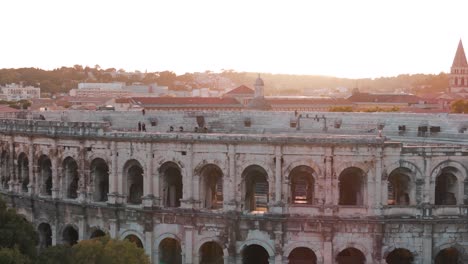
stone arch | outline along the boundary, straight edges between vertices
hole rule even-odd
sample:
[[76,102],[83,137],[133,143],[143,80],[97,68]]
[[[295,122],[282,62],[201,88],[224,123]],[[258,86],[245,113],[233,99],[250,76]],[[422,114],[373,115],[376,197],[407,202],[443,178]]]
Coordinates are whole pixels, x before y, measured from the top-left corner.
[[109,168],[108,164],[104,159],[100,158],[94,158],[90,165],[90,176],[93,195],[93,200],[99,202],[103,202],[107,201],[107,196],[109,192]]
[[389,182],[389,178],[393,173],[397,173],[400,169],[409,179],[408,192],[409,204],[414,205],[419,204],[422,200],[422,187],[417,187],[424,182],[424,177],[420,169],[416,165],[411,162],[402,160],[391,164],[385,168],[382,174],[382,178],[383,188],[385,188],[385,192],[383,191],[382,201],[387,200],[387,204],[398,204],[396,201],[393,203],[389,200],[396,200],[391,198],[396,198],[393,192],[393,197],[391,191],[395,192],[392,185]]
[[312,168],[306,165],[300,165],[295,167],[291,170],[287,176],[288,177],[290,186],[289,190],[288,201],[293,204],[315,204],[317,196],[316,193],[318,189],[317,186],[318,179],[317,174]]
[[336,263],[341,264],[353,263],[354,264],[364,264],[368,261],[367,260],[365,253],[361,250],[355,247],[346,247],[338,252],[335,257],[335,259]]
[[196,253],[198,255],[199,263],[208,264],[223,264],[226,251],[227,251],[218,241],[213,239],[209,239],[209,240],[199,244]]
[[107,232],[103,229],[99,227],[94,227],[90,229],[90,233],[89,238],[91,239],[107,235]]
[[288,264],[306,264],[304,263],[311,264],[317,264],[317,257],[314,251],[307,247],[295,247],[290,253],[287,257],[288,261]]
[[441,162],[434,166],[434,167],[431,171],[431,181],[435,181],[437,177],[441,170],[445,168],[450,167],[456,168],[458,172],[460,172],[461,173],[456,175],[458,181],[463,182],[464,182],[467,177],[467,169],[464,165],[457,161],[450,160],[446,160]]
[[144,244],[145,238],[144,234],[135,230],[131,229],[127,230],[125,230],[118,235],[119,239],[124,240],[128,237],[131,236],[138,238],[142,243],[144,249]]
[[283,171],[283,175],[288,179],[291,172],[294,168],[301,166],[305,166],[309,167],[315,172],[314,176],[316,179],[322,175],[323,175],[322,170],[318,164],[317,166],[317,163],[311,159],[299,159],[301,160],[297,160],[293,161],[287,165]]
[[162,202],[164,207],[181,207],[181,199],[183,199],[183,181],[182,168],[176,163],[171,161],[167,161],[162,164],[158,169],[160,182],[160,193],[162,196]]
[[29,160],[27,155],[25,152],[21,152],[18,156],[17,161],[17,178],[18,182],[20,185],[20,192],[27,193],[28,191],[28,186],[30,181],[29,168]]
[[252,212],[264,212],[268,211],[269,193],[269,185],[271,185],[267,172],[264,168],[258,165],[250,165],[243,170],[242,175],[242,200],[244,208],[242,209]]
[[[458,251],[459,255],[458,254],[459,259],[457,260],[460,262],[455,264],[460,264],[464,263],[465,260],[468,259],[467,253],[463,246],[457,243],[439,243],[438,245],[434,246],[433,251],[433,259],[434,263],[437,256],[440,252],[446,249],[454,248],[455,249]],[[439,263],[438,263],[436,264],[441,264]]]
[[372,165],[372,162],[361,162],[353,161],[349,161],[347,162],[342,162],[338,164],[335,165],[335,172],[337,176],[339,175],[345,170],[352,167],[358,168],[362,170],[366,175],[368,175]]
[[466,176],[467,174],[466,168],[458,162],[449,160],[447,160],[440,163],[435,166],[431,173],[431,182],[434,185],[431,189],[431,197],[433,203],[437,205],[452,205],[461,204],[468,199],[466,197],[468,194],[464,194]]
[[66,226],[65,224],[60,233],[61,235],[62,243],[66,245],[70,245],[71,246],[79,242],[79,228],[72,224],[67,224]]
[[407,249],[402,247],[398,247],[388,252],[384,255],[385,263],[390,264],[412,264],[414,260],[414,253]]
[[61,183],[62,193],[64,198],[74,199],[78,198],[79,184],[80,177],[78,173],[79,169],[77,161],[71,156],[67,156],[67,157],[63,159],[62,164],[62,185]]
[[294,242],[285,246],[283,253],[283,257],[287,258],[295,248],[307,248],[314,252],[314,255],[315,253],[317,259],[317,263],[322,263],[323,259],[322,249],[322,245],[320,244],[313,243],[307,242]]
[[142,202],[143,191],[144,181],[144,168],[138,160],[134,159],[130,159],[124,164],[123,169],[123,183],[124,193],[127,197],[127,203],[134,204],[141,204]]
[[47,248],[48,247],[52,245],[52,228],[50,224],[46,222],[42,222],[37,225],[36,230],[38,231],[39,237],[39,249]]
[[129,234],[127,235],[122,239],[126,240],[130,241],[130,242],[135,244],[138,247],[144,249],[144,245],[142,240],[137,236],[133,234]]
[[52,162],[48,155],[43,154],[38,158],[37,162],[38,166],[39,182],[39,193],[42,195],[52,195],[52,180],[53,182],[52,175]]
[[223,182],[224,176],[222,171],[220,167],[214,164],[206,164],[198,170],[199,176],[199,190],[201,205],[202,208],[211,209],[221,209],[223,206]]
[[365,246],[358,242],[348,242],[350,243],[342,244],[341,246],[334,248],[334,260],[336,260],[336,257],[339,253],[348,248],[354,248],[360,251],[364,256],[366,260],[365,264],[369,263],[370,264],[372,260],[372,257],[370,253]]
[[157,253],[159,262],[164,261],[165,263],[182,264],[183,258],[183,253],[181,240],[175,235],[167,233],[158,237],[156,245],[157,245]]
[[387,178],[390,174],[390,173],[396,169],[401,168],[406,168],[414,173],[414,178],[411,180],[415,181],[418,179],[424,179],[424,174],[423,174],[421,169],[413,163],[409,161],[405,160],[400,160],[398,161],[393,163],[386,166],[383,172],[383,174],[386,176],[381,179],[383,180],[387,180]]
[[452,244],[448,243],[443,245],[439,247],[434,251],[433,258],[433,263],[436,264],[461,264],[465,263],[466,257],[466,253],[463,247],[458,244]]
[[4,150],[1,151],[0,156],[0,188],[7,190],[9,189],[10,180],[11,180],[10,170],[10,166],[9,155],[10,155],[9,151],[8,151],[4,149]]
[[368,177],[367,173],[358,167],[348,167],[340,172],[338,179],[339,198],[338,205],[363,206],[367,204],[367,183]]
[[247,247],[251,245],[258,245],[264,248],[267,252],[270,258],[273,257],[274,257],[275,253],[274,248],[270,243],[260,240],[256,239],[251,239],[244,241],[238,249],[237,255],[241,255],[243,250]]

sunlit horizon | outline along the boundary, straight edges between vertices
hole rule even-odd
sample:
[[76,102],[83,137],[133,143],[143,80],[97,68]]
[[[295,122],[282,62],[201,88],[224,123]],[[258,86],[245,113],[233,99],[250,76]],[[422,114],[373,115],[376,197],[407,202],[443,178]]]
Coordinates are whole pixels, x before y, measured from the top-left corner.
[[253,3],[246,1],[116,1],[109,3],[87,1],[69,1],[65,2],[24,0],[1,2],[0,7],[5,13],[0,17],[3,39],[0,48],[0,68],[13,68],[32,67],[50,70],[64,66],[71,67],[76,64],[92,67],[97,64],[103,69],[112,68],[143,72],[172,71],[178,74],[209,71],[218,72],[230,69],[239,72],[253,72],[279,74],[315,75],[354,79],[388,77],[404,74],[437,74],[449,71],[459,40],[463,41],[466,49],[468,44],[468,16],[464,15],[463,1],[403,1],[379,2],[368,0],[346,1],[297,1],[289,3],[257,1]]

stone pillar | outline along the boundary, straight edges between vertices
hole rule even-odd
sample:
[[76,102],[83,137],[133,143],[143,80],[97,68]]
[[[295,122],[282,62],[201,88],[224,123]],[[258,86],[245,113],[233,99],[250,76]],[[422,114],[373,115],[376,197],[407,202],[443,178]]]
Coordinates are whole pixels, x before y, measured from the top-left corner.
[[376,150],[377,152],[376,156],[375,171],[375,182],[374,189],[375,187],[374,193],[375,191],[374,200],[374,214],[380,215],[378,214],[380,214],[383,202],[382,199],[382,195],[378,195],[380,194],[385,190],[382,190],[382,186],[381,182],[382,178],[382,154],[383,150],[381,148],[377,148]]
[[[321,228],[323,228],[322,232],[323,240],[323,264],[334,264],[333,251],[333,229],[331,225],[325,225]],[[318,260],[318,263],[320,263],[320,260]]]
[[187,148],[187,152],[186,167],[185,169],[186,175],[182,175],[183,189],[183,193],[181,201],[181,208],[185,208],[189,209],[193,208],[193,169],[192,165],[193,159],[193,145],[188,143]]
[[227,155],[228,159],[228,173],[224,176],[223,181],[223,188],[224,210],[229,211],[236,210],[237,203],[236,200],[236,177],[235,154],[235,145],[230,144],[228,147],[228,151]]
[[[51,167],[52,179],[52,198],[57,199],[61,198],[60,195],[60,179],[62,179],[63,181],[64,175],[60,175],[62,174],[62,169],[61,164],[59,156],[58,158],[57,140],[54,140],[52,146],[52,153],[54,153],[50,155],[51,164],[52,168]],[[66,187],[62,192],[63,197],[67,196],[66,195]]]
[[431,189],[433,185],[435,188],[435,182],[431,177],[431,158],[425,158],[425,163],[424,174],[425,178],[424,185],[423,199],[423,203],[432,204],[436,203],[435,202],[435,195],[431,195]]
[[[275,245],[275,255],[270,257],[270,263],[280,264],[284,263],[283,260],[283,244],[284,246],[283,239],[283,232],[280,230],[276,231],[274,231],[274,233],[275,241],[274,239]],[[274,262],[271,262],[272,259],[274,259]]]
[[153,207],[154,203],[153,186],[154,177],[153,172],[153,155],[152,144],[150,143],[146,143],[146,150],[147,156],[144,181],[144,191],[143,195],[144,195],[142,202],[144,207]]
[[275,191],[274,201],[270,204],[274,205],[270,208],[270,212],[275,213],[283,213],[283,206],[284,204],[282,200],[282,151],[281,146],[275,146],[275,162],[274,193]]
[[150,263],[152,263],[153,255],[152,256],[153,248],[153,232],[151,231],[145,231],[145,236],[144,247],[145,253],[149,256],[150,260]]
[[423,263],[432,263],[432,242],[433,236],[432,234],[433,230],[433,226],[430,224],[424,224],[423,239],[423,250],[422,248]]
[[9,166],[9,170],[8,174],[10,175],[10,180],[8,184],[10,193],[11,192],[14,192],[16,188],[16,178],[14,162],[15,151],[14,150],[14,140],[13,136],[10,136],[8,142],[9,140],[8,148],[9,146],[9,158],[7,162],[8,162]]
[[[89,170],[85,168],[85,161],[87,157],[86,152],[87,154],[87,151],[84,145],[84,142],[80,142],[80,145],[78,159],[77,165],[79,166],[78,170],[79,180],[77,193],[78,191],[78,200],[81,202],[86,202],[87,197],[86,192],[86,186],[90,184],[89,174]],[[92,202],[92,196],[88,197]]]
[[375,184],[375,176],[376,178],[375,171],[375,167],[374,170],[370,169],[369,170],[367,174],[367,184],[366,189],[367,195],[363,197],[363,198],[367,199],[363,201],[363,206],[367,206],[369,214],[371,211],[375,206],[376,195]]
[[[334,160],[333,153],[333,148],[325,148],[325,153],[324,160],[323,181],[321,184],[325,185],[321,187],[324,191],[324,208],[325,206],[324,215],[333,215],[333,208],[336,204],[334,202],[334,194],[333,183],[334,173],[333,164]],[[320,182],[319,179],[315,179],[315,191],[320,187]]]
[[57,244],[61,243],[61,237],[59,233],[58,232],[57,221],[55,221],[55,224],[50,223],[51,227],[52,245],[53,246],[57,245]]
[[118,235],[119,228],[116,219],[110,219],[108,220],[109,224],[109,234],[111,238],[119,239],[119,233]]
[[118,204],[119,202],[118,185],[118,165],[117,167],[118,161],[118,153],[117,144],[114,140],[111,143],[111,149],[110,154],[112,158],[111,165],[109,169],[109,186],[108,203],[111,204]]
[[189,264],[193,263],[192,259],[193,253],[193,227],[191,226],[184,226],[185,230],[185,251],[183,252],[185,256],[185,259],[183,263],[188,264]]
[[28,167],[29,171],[28,172],[29,182],[27,188],[28,186],[28,193],[29,195],[33,195],[37,192],[34,191],[38,189],[34,188],[38,181],[36,176],[35,173],[38,170],[35,170],[34,159],[34,145],[32,141],[32,138],[29,138],[28,158]]

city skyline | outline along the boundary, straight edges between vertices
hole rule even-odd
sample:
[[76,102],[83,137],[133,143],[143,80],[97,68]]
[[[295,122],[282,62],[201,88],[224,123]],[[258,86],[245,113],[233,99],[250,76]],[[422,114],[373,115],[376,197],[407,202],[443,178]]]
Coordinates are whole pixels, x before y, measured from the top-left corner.
[[237,71],[321,75],[351,78],[371,78],[404,74],[427,73],[436,74],[449,71],[459,40],[468,43],[468,18],[463,13],[463,1],[448,1],[441,4],[435,1],[394,1],[386,3],[360,0],[351,2],[335,0],[314,2],[301,1],[285,4],[281,2],[215,1],[115,1],[110,5],[102,2],[80,1],[57,2],[24,0],[2,2],[0,6],[5,12],[0,18],[4,38],[0,50],[0,68],[38,67],[49,70],[54,68],[76,64],[93,67],[97,64],[104,68],[122,68],[128,71],[160,71],[169,70],[181,74],[188,72],[219,71],[224,68]]

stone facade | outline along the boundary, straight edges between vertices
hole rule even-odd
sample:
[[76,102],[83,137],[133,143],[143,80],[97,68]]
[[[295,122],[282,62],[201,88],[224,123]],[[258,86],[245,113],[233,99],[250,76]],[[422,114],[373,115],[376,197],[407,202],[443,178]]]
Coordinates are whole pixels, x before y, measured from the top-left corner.
[[[468,138],[461,127],[468,123],[468,118],[463,115],[391,115],[353,114],[348,117],[334,113],[249,112],[234,113],[226,112],[149,112],[140,118],[157,118],[157,124],[147,132],[127,132],[124,123],[111,122],[118,119],[131,119],[135,113],[108,113],[105,117],[84,112],[46,113],[47,120],[89,120],[84,122],[17,120],[0,120],[0,193],[7,203],[35,225],[40,233],[40,247],[64,243],[72,244],[80,240],[105,234],[121,239],[129,239],[142,247],[154,263],[372,263],[466,263],[468,259],[468,183],[467,174]],[[203,132],[166,132],[169,120],[179,120],[173,126],[202,126],[200,116],[205,116]],[[252,126],[226,129],[224,122],[244,121],[247,115]],[[296,117],[294,128],[290,116]]]

